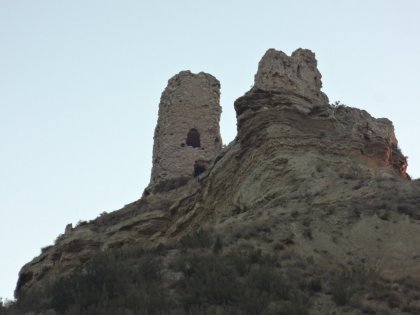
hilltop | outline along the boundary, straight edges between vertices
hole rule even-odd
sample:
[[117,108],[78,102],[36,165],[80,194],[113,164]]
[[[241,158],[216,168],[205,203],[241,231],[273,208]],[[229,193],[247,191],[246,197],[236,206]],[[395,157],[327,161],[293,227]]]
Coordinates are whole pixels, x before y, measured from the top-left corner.
[[392,122],[385,118],[374,118],[365,111],[340,104],[330,104],[327,96],[321,91],[322,83],[314,52],[299,48],[290,56],[270,48],[259,63],[253,87],[234,103],[237,116],[237,137],[229,144],[223,147],[218,124],[220,117],[220,83],[211,74],[183,71],[170,79],[161,99],[155,137],[152,178],[141,199],[119,210],[73,227],[69,225],[52,246],[43,249],[41,254],[22,268],[16,290],[17,303],[9,311],[53,314],[112,314],[420,314],[420,208],[420,180],[413,181],[407,173],[407,160],[398,145]]

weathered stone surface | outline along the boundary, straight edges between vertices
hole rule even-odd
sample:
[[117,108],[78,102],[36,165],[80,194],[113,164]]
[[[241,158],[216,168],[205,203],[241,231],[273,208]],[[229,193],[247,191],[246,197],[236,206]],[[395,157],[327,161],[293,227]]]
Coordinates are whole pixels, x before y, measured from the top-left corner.
[[261,132],[255,134],[255,130],[266,130],[265,136],[278,141],[278,148],[304,148],[316,150],[321,154],[328,152],[343,156],[350,155],[356,158],[368,159],[372,174],[380,169],[389,167],[389,171],[396,172],[399,176],[406,177],[407,159],[399,149],[392,122],[384,118],[376,119],[365,111],[345,106],[332,106],[328,105],[314,106],[308,101],[285,94],[274,94],[266,92],[251,92],[247,93],[235,102],[235,108],[237,112],[238,126],[238,133],[244,135],[241,139],[249,145],[256,145],[266,140],[261,138]]
[[71,233],[71,232],[73,228],[72,224],[70,223],[71,224],[67,224],[65,229],[65,233],[63,234],[67,234]]
[[[279,52],[269,52],[292,60],[283,74],[292,78],[289,85],[275,78],[270,81],[270,70],[258,72],[256,86],[235,102],[238,122],[238,135],[227,147],[219,152],[220,146],[214,145],[212,154],[218,154],[209,163],[210,155],[204,158],[194,155],[187,164],[177,164],[185,155],[183,146],[171,147],[172,142],[186,141],[186,135],[191,127],[201,131],[200,136],[205,137],[206,132],[199,129],[203,125],[215,128],[218,121],[218,83],[213,77],[203,74],[182,73],[173,78],[162,96],[161,111],[155,137],[156,142],[154,156],[162,159],[155,162],[151,182],[161,188],[124,208],[76,227],[58,239],[55,245],[44,249],[41,255],[22,268],[16,293],[21,295],[39,282],[65,275],[84,262],[97,251],[134,245],[148,247],[175,240],[208,224],[226,240],[224,251],[234,248],[247,238],[271,254],[274,244],[280,244],[283,248],[326,268],[342,270],[343,266],[358,266],[362,260],[367,268],[392,281],[405,278],[420,282],[420,249],[418,245],[420,234],[420,180],[410,181],[406,173],[407,162],[398,147],[392,124],[388,119],[376,119],[365,111],[345,106],[329,106],[320,92],[320,76],[310,84],[310,73],[317,75],[312,52],[298,50],[294,57],[285,57]],[[174,128],[171,124],[173,119],[183,121],[183,101],[192,111],[198,103],[210,112],[206,117],[189,116],[188,120]],[[193,166],[208,169],[194,179],[182,181],[183,185],[176,185],[178,176],[193,177]],[[296,65],[306,61],[307,68],[298,78]],[[187,145],[187,152],[203,152]],[[213,104],[213,109],[207,108],[204,104]],[[190,125],[197,119],[201,125]],[[164,147],[168,139],[170,147]],[[199,101],[202,96],[208,101]]]
[[269,49],[265,54],[259,63],[257,74],[255,75],[254,90],[259,90],[275,92],[295,94],[309,99],[315,105],[324,104],[328,104],[328,97],[320,90],[322,86],[321,75],[317,68],[317,61],[314,53],[306,49],[296,49],[289,58],[284,52],[273,49]]
[[218,154],[222,146],[219,125],[221,110],[219,102],[220,94],[220,84],[218,80],[209,74],[204,73],[194,74],[189,71],[182,71],[169,80],[168,85],[162,95],[159,107],[159,115],[154,137],[153,160],[153,165],[151,177],[151,185],[157,185],[161,182],[181,178],[190,178],[195,174],[194,165],[197,160],[210,160]]

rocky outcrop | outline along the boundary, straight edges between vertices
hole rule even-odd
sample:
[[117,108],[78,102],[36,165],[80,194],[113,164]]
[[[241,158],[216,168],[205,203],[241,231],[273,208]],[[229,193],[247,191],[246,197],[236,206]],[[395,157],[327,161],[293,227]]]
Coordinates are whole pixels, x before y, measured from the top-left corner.
[[[181,237],[204,226],[211,226],[218,234],[223,236],[226,249],[234,249],[246,240],[254,242],[260,248],[267,251],[273,250],[274,245],[327,268],[356,264],[362,262],[387,279],[411,278],[420,282],[420,251],[417,241],[420,236],[420,181],[410,181],[406,173],[407,162],[399,149],[390,120],[373,118],[365,111],[350,107],[329,105],[327,97],[321,92],[321,76],[316,68],[316,61],[313,52],[299,49],[289,57],[281,52],[269,50],[260,63],[253,88],[235,102],[238,131],[237,138],[219,152],[220,146],[215,144],[218,133],[218,82],[210,75],[182,73],[171,80],[162,97],[160,114],[155,139],[154,158],[161,157],[154,164],[152,183],[165,183],[158,189],[150,189],[142,199],[119,210],[68,230],[57,241],[55,245],[44,249],[41,255],[22,268],[16,292],[18,296],[37,284],[65,275],[84,262],[97,251],[134,245],[148,247],[177,240]],[[194,109],[198,105],[209,112],[210,118],[191,116],[175,128],[171,127],[172,119],[183,121],[184,108]],[[186,144],[190,127],[200,131],[200,143],[204,150]],[[175,184],[166,180],[179,176],[190,176],[184,181],[179,181]],[[204,159],[199,155],[212,147]],[[201,152],[189,158],[189,152]]]
[[282,52],[271,49],[266,52],[260,63],[253,88],[235,102],[238,123],[238,134],[245,134],[244,140],[251,144],[254,140],[255,130],[266,130],[267,137],[274,138],[278,141],[279,148],[293,148],[302,147],[317,150],[321,154],[326,152],[370,160],[372,164],[378,166],[371,169],[372,174],[382,167],[389,167],[402,177],[406,177],[407,161],[399,149],[392,122],[387,119],[375,119],[365,111],[341,105],[337,106],[329,105],[327,96],[320,90],[322,86],[321,75],[316,67],[317,63],[314,53],[308,50],[298,49],[289,57]]
[[209,161],[220,152],[222,145],[219,125],[221,110],[219,102],[220,96],[220,84],[218,80],[209,74],[205,73],[194,74],[189,71],[182,71],[169,80],[168,85],[162,95],[159,107],[159,115],[154,137],[153,160],[151,179],[151,187],[167,182],[192,178],[196,172],[194,165],[197,160],[205,160]]
[[291,94],[308,99],[313,105],[328,104],[328,97],[320,90],[322,86],[321,75],[317,68],[317,61],[314,53],[306,49],[298,49],[289,57],[284,52],[273,49],[269,49],[265,54],[259,63],[257,74],[255,76],[255,82],[252,91],[259,90],[269,92],[274,92],[284,94]]

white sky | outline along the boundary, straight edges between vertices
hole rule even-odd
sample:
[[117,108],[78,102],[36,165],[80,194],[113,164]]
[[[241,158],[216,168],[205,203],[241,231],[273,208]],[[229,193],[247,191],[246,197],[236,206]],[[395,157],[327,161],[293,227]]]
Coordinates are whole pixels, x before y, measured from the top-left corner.
[[420,150],[417,137],[420,133],[417,118],[420,114],[420,93],[418,75],[420,71],[420,0],[301,1],[205,1],[73,0],[69,1],[47,0],[0,0],[0,249],[0,297],[11,298],[20,267],[39,253],[41,247],[51,244],[67,223],[92,219],[102,212],[115,210],[139,198],[150,177],[153,137],[160,96],[169,78],[182,70],[210,72],[221,81],[223,110],[221,128],[225,144],[232,140],[236,132],[236,122],[233,106],[234,100],[245,93],[252,84],[259,60],[268,48],[276,48],[289,54],[297,48],[309,48],[316,53],[326,92],[332,102],[338,100],[345,104],[364,109],[376,117],[387,117],[394,122],[398,139],[404,154],[409,156],[408,172],[416,178],[420,176]]

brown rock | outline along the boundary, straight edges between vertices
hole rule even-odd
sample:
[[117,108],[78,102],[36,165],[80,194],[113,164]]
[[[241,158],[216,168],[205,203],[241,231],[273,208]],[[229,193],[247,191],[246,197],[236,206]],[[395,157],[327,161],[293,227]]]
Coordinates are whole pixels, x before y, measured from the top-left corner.
[[307,98],[312,101],[314,105],[323,105],[328,104],[328,97],[320,90],[322,86],[321,75],[317,68],[317,61],[314,53],[306,49],[298,49],[289,57],[284,52],[273,49],[269,49],[265,54],[259,63],[258,71],[255,77],[254,89],[258,90],[283,93],[284,94],[289,93],[298,95]]
[[[420,181],[407,181],[406,168],[407,162],[399,149],[392,124],[388,119],[375,119],[365,111],[345,106],[327,105],[327,99],[320,90],[321,82],[313,52],[298,49],[290,58],[280,52],[269,50],[260,63],[255,86],[235,102],[237,116],[238,136],[222,151],[218,124],[220,112],[218,81],[208,74],[183,72],[172,78],[162,96],[155,136],[154,159],[151,187],[170,187],[148,195],[118,211],[104,215],[90,222],[76,227],[22,268],[16,292],[18,296],[45,279],[49,281],[65,275],[94,255],[96,251],[135,245],[147,248],[166,242],[175,242],[185,235],[207,225],[224,237],[232,239],[233,250],[239,233],[262,244],[269,242],[292,250],[303,258],[310,255],[312,261],[326,268],[340,268],[347,264],[364,262],[368,268],[377,270],[380,275],[389,279],[411,278],[420,282],[420,272],[418,239],[420,235]],[[183,185],[176,189],[167,182],[179,178],[186,178]],[[205,170],[205,176],[197,176],[195,180],[189,180],[197,170]],[[199,146],[196,132],[191,129],[196,129],[200,136]]]

